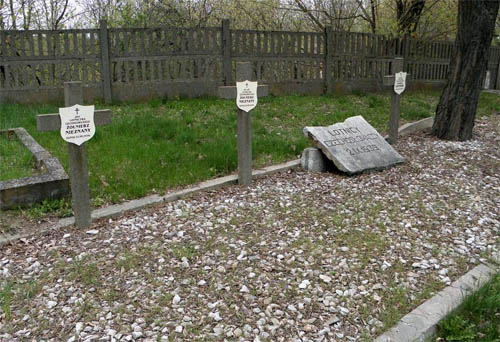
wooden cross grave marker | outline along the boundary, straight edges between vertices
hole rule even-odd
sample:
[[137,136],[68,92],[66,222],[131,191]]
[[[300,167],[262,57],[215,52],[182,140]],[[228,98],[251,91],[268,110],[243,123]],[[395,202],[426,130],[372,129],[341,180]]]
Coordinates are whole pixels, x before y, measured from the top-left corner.
[[[237,121],[237,135],[238,157],[238,183],[241,185],[250,185],[252,178],[252,146],[251,122],[250,113],[238,108]],[[238,62],[236,66],[236,81],[239,82],[250,81],[252,78],[252,67],[250,62]],[[237,86],[224,86],[218,88],[219,97],[225,99],[237,99]],[[257,98],[268,96],[268,85],[258,85],[257,90]]]
[[[406,80],[401,84],[397,84],[400,90],[398,94],[393,88],[391,94],[391,110],[389,120],[389,137],[388,142],[391,144],[396,144],[398,139],[398,133],[400,117],[400,95],[404,90],[406,86]],[[397,82],[396,78],[396,74],[402,72],[403,70],[404,59],[400,57],[396,57],[392,63],[392,75],[384,76],[383,81],[383,86],[390,86],[394,87]],[[406,78],[411,75],[406,74]]]
[[[88,228],[91,224],[91,213],[90,196],[88,178],[88,171],[85,141],[79,145],[68,142],[71,187],[73,206],[75,217],[75,225],[79,228]],[[64,82],[64,89],[65,106],[68,107],[83,103],[83,88],[81,82]],[[37,126],[38,130],[43,132],[50,131],[57,131],[61,129],[61,122],[60,113],[52,114],[37,115]],[[98,110],[94,111],[94,122],[95,126],[99,126],[106,125],[111,123],[111,110]],[[80,111],[77,107],[74,113],[78,116]]]

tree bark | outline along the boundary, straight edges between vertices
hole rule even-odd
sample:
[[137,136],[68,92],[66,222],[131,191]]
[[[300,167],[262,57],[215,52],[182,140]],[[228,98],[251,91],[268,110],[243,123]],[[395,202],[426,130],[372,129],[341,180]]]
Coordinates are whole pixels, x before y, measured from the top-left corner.
[[487,0],[481,1],[459,0],[458,27],[454,53],[451,58],[447,84],[442,93],[436,111],[436,116],[431,133],[441,139],[462,141],[471,139],[479,96],[481,91],[483,78],[487,68],[489,56],[489,52],[500,2],[500,0]]

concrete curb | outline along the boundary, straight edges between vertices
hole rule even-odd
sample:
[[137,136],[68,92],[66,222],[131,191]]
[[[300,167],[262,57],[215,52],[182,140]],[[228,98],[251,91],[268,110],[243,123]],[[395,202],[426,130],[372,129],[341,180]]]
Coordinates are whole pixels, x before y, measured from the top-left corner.
[[[429,117],[418,121],[405,124],[401,126],[398,130],[398,135],[399,137],[408,135],[423,130],[432,128],[433,123],[434,121],[434,117]],[[384,138],[386,140],[390,139],[388,135],[387,134]]]
[[374,342],[428,342],[435,334],[438,323],[449,313],[461,304],[465,296],[474,292],[491,279],[493,275],[498,272],[498,268],[482,264],[477,266],[452,284],[441,291],[433,297],[402,318],[399,323],[388,331],[378,337]]
[[415,122],[405,124],[400,127],[398,131],[400,136],[403,136],[427,129],[431,129],[434,122],[434,117],[429,117]]
[[[228,185],[237,184],[238,175],[231,175],[211,180],[205,181],[185,189],[170,193],[163,196],[157,195],[153,195],[138,199],[102,208],[92,211],[91,215],[93,220],[119,216],[125,212],[129,211],[138,210],[156,204],[166,202],[170,202],[204,191],[216,189]],[[0,246],[25,238],[55,230],[61,229],[73,225],[75,221],[74,217],[62,218],[52,227],[46,230],[38,232],[34,234],[6,234],[0,238]],[[252,177],[257,178],[279,172],[285,171],[299,167],[301,163],[299,159],[252,171]]]

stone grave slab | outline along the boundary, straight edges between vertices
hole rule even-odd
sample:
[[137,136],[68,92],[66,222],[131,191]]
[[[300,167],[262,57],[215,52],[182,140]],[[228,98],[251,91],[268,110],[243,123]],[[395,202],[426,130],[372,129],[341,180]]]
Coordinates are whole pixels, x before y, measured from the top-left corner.
[[356,174],[367,170],[382,169],[398,164],[402,163],[406,160],[361,116],[355,116],[345,120],[343,123],[339,123],[326,127],[306,127],[303,129],[304,135],[312,139],[314,143],[335,165],[339,170],[349,174]]

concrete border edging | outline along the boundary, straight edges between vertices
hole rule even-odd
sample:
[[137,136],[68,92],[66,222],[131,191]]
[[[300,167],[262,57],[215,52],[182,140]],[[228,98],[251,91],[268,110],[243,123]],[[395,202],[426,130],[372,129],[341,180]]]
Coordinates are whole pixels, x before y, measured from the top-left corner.
[[470,294],[476,291],[487,282],[499,271],[496,267],[480,264],[453,283],[425,302],[401,319],[398,324],[378,337],[374,342],[427,342],[435,335],[438,323],[448,314],[459,306],[462,302],[466,295]]
[[[399,127],[398,132],[399,137],[404,136],[417,132],[432,128],[434,121],[434,116],[426,118],[425,118],[418,121],[407,123]],[[383,139],[388,140],[389,136],[385,135]]]
[[46,151],[24,128],[20,127],[0,131],[0,134],[7,134],[11,133],[15,134],[20,141],[30,152],[33,156],[37,168],[45,170],[42,173],[22,178],[0,181],[0,210],[4,210],[19,207],[28,207],[45,199],[57,199],[67,197],[70,193],[70,187],[69,178],[59,160]]
[[[91,212],[92,219],[100,219],[118,216],[125,212],[129,211],[138,210],[156,204],[167,202],[171,202],[202,191],[213,190],[228,185],[237,184],[238,175],[231,175],[202,182],[188,188],[167,194],[163,196],[159,195],[153,195],[138,199],[129,201],[119,204],[113,205],[95,210]],[[34,234],[6,234],[0,238],[0,246],[13,242],[17,240],[63,228],[73,225],[75,221],[74,217],[62,218],[54,226],[47,230],[41,231]],[[300,166],[300,159],[295,160],[272,166],[252,171],[252,176],[257,178],[275,173],[294,169]]]

